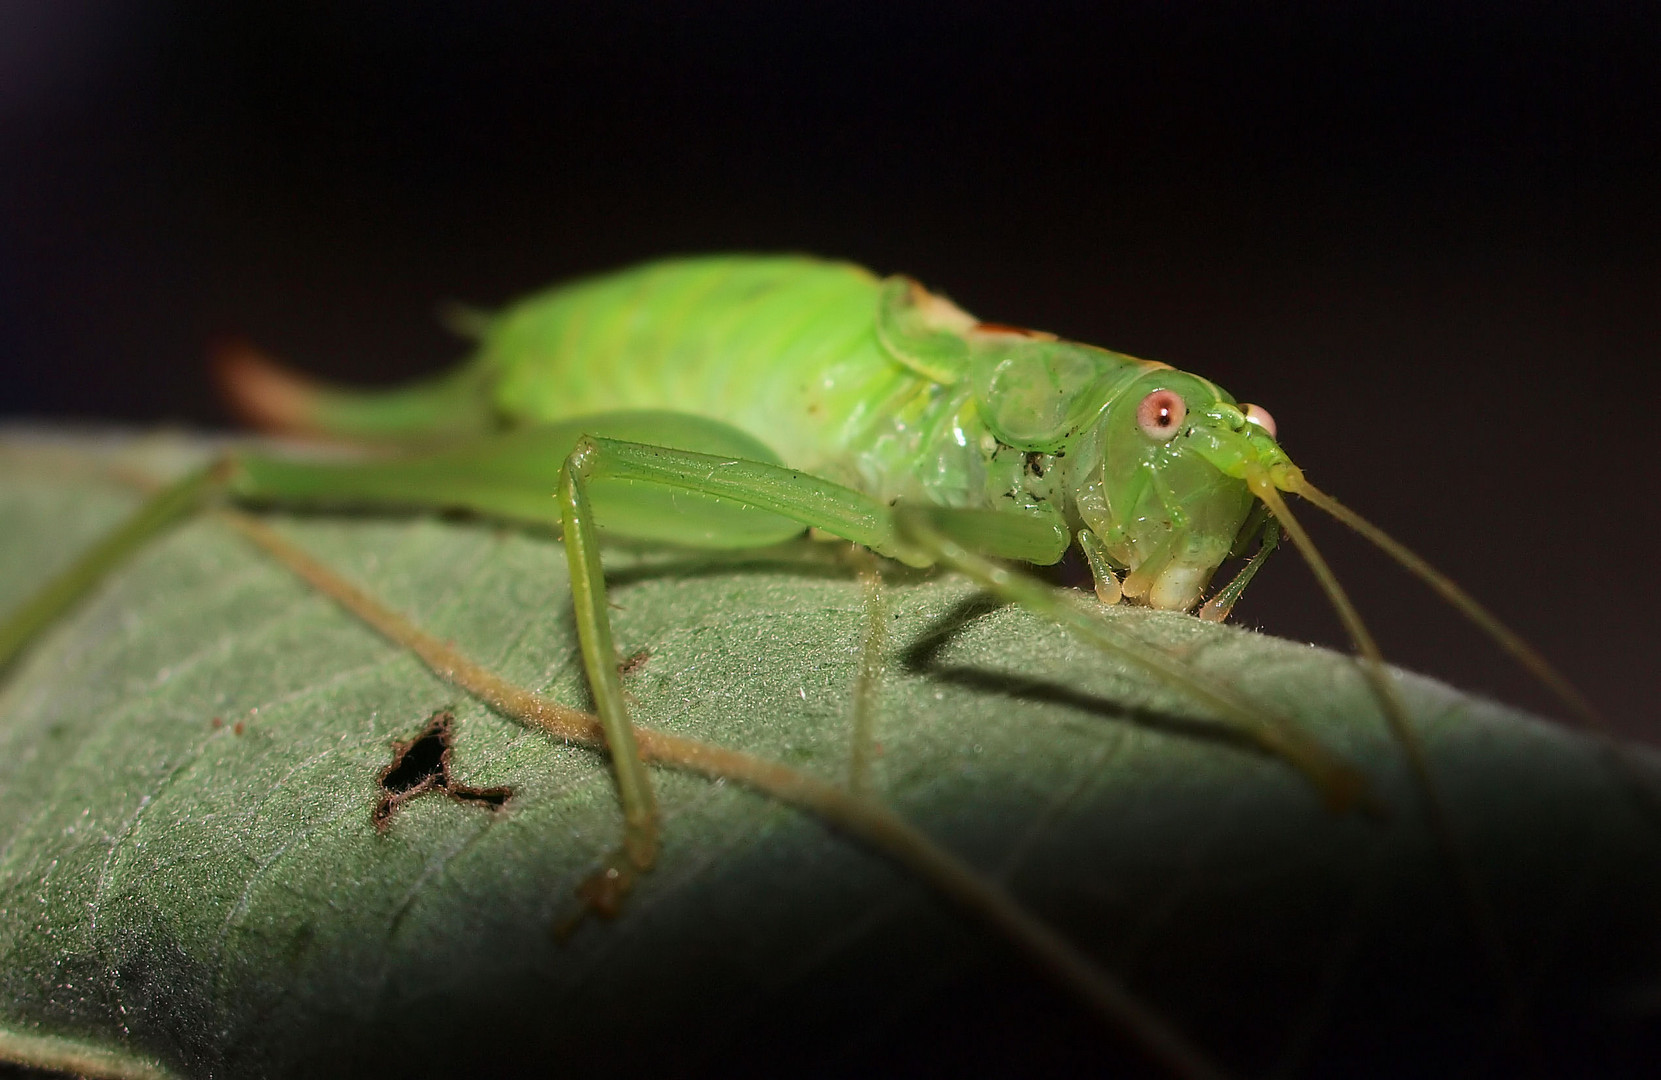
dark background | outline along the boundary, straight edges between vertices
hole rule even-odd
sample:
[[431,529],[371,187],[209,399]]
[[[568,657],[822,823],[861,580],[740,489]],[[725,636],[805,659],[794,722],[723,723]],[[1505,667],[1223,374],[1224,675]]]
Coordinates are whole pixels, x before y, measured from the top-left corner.
[[[670,15],[644,4],[565,12],[547,4],[224,4],[33,0],[0,7],[0,416],[225,425],[201,360],[209,337],[234,331],[333,378],[386,382],[447,366],[463,354],[431,316],[447,298],[494,305],[548,281],[676,251],[809,250],[914,274],[988,319],[1033,325],[1192,369],[1273,410],[1288,448],[1317,481],[1393,530],[1512,620],[1628,731],[1656,735],[1657,656],[1656,354],[1661,345],[1661,9],[1649,4],[1194,4],[902,5],[847,1],[731,4]],[[1480,691],[1561,713],[1424,590],[1327,527],[1338,565],[1395,660]],[[1293,555],[1275,560],[1240,609],[1242,620],[1288,636],[1337,641],[1339,631]]]

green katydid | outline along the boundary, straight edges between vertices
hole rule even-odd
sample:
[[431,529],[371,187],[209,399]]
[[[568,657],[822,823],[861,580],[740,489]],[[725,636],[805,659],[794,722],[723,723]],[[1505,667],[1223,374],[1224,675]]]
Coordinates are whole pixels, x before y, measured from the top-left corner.
[[[1361,530],[1482,624],[1585,716],[1590,708],[1530,649],[1450,583],[1311,486],[1275,441],[1273,420],[1196,375],[1035,332],[980,322],[906,278],[880,279],[856,267],[807,259],[732,256],[661,262],[559,288],[476,322],[482,346],[474,362],[449,377],[388,394],[362,395],[314,387],[241,352],[228,358],[229,378],[243,408],[267,426],[392,446],[396,452],[360,461],[322,463],[238,453],[170,487],[0,627],[0,663],[142,540],[219,492],[250,503],[459,509],[559,527],[566,545],[585,669],[613,759],[624,813],[625,842],[595,880],[624,883],[653,862],[657,815],[616,669],[596,534],[717,548],[760,547],[813,527],[913,565],[946,564],[1155,674],[1307,774],[1330,804],[1343,807],[1366,794],[1358,774],[1315,742],[1232,692],[1189,674],[1178,661],[1121,636],[1066,597],[989,561],[991,557],[1050,565],[1077,542],[1095,576],[1097,596],[1183,611],[1197,606],[1218,564],[1259,544],[1243,571],[1200,608],[1202,616],[1223,619],[1284,529],[1310,562],[1355,638],[1378,697],[1433,798],[1417,748],[1370,637],[1280,495],[1297,493]],[[619,899],[601,889],[590,895],[603,908]]]

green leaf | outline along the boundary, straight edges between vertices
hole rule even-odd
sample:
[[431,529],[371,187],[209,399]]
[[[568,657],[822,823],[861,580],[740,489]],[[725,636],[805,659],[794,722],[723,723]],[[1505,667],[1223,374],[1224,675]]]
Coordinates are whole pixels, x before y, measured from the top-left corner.
[[[856,838],[737,786],[654,770],[666,827],[662,857],[611,923],[591,920],[563,943],[549,933],[576,887],[621,835],[605,760],[489,713],[217,521],[204,516],[152,543],[33,646],[0,682],[0,1060],[59,1063],[96,1075],[282,1076],[614,1071],[1154,1071],[1118,1033],[1028,965],[1006,942]],[[1081,646],[1026,612],[991,607],[960,579],[896,577],[872,785],[882,799],[1008,891],[1225,1066],[1249,1074],[1483,1075],[1534,1060],[1545,1073],[1637,1069],[1661,1030],[1661,828],[1596,743],[1413,675],[1401,677],[1468,867],[1482,883],[1507,960],[1499,971],[1422,816],[1411,780],[1353,663],[1318,649],[1176,615],[1117,609],[1103,615],[1299,724],[1366,772],[1389,818],[1329,814],[1297,772],[1217,734],[1180,694]],[[775,551],[733,564],[665,552],[608,553],[619,651],[648,654],[625,678],[643,724],[759,754],[833,781],[848,774],[852,691],[866,616],[859,582],[836,566]],[[398,611],[524,686],[584,705],[562,551],[549,537],[448,520],[267,515],[284,534]],[[9,608],[137,503],[110,468],[169,471],[203,452],[194,443],[49,438],[13,434],[0,456],[0,611]],[[371,822],[394,751],[443,709],[455,713],[451,774],[461,784],[514,789],[502,812],[430,794],[407,801],[382,833]],[[1633,774],[1661,786],[1655,760],[1631,751]]]

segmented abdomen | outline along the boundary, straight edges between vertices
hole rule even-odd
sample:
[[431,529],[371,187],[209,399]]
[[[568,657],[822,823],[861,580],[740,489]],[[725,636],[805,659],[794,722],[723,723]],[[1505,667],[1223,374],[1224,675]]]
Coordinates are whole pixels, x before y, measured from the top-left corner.
[[871,442],[873,426],[931,391],[930,384],[886,356],[874,335],[879,279],[860,267],[802,257],[715,256],[661,261],[554,288],[503,311],[485,339],[481,360],[496,369],[496,404],[508,418],[537,422],[623,409],[666,409],[719,419],[760,438],[792,465],[852,480],[853,462]]

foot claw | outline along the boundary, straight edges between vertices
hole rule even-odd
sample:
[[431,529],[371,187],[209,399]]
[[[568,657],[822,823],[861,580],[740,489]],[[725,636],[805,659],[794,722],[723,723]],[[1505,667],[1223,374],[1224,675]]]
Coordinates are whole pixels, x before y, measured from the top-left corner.
[[591,913],[604,920],[611,920],[620,913],[625,898],[634,885],[638,872],[626,849],[621,849],[610,854],[598,870],[583,880],[572,892],[578,903],[554,924],[553,935],[558,941],[565,941],[579,927],[586,916]]

